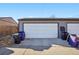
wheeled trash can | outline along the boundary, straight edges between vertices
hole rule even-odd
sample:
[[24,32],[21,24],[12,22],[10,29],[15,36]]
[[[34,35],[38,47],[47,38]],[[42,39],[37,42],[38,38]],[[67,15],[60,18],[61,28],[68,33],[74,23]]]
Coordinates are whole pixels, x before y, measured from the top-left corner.
[[21,39],[20,41],[18,34],[14,34],[13,36],[15,44],[20,44],[21,43]]
[[19,38],[22,42],[25,38],[25,32],[24,31],[20,31],[19,34]]

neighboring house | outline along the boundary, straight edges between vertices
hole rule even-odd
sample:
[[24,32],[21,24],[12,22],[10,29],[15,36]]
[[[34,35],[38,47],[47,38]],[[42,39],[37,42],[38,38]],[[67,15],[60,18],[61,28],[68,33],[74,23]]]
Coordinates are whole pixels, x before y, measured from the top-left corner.
[[4,35],[8,35],[18,32],[18,25],[16,21],[11,17],[0,17],[0,36]]
[[71,34],[75,34],[79,35],[79,18],[24,18],[22,19],[18,19],[19,21],[19,31],[24,31],[26,35],[26,38],[60,38],[61,36],[61,31],[69,32]]

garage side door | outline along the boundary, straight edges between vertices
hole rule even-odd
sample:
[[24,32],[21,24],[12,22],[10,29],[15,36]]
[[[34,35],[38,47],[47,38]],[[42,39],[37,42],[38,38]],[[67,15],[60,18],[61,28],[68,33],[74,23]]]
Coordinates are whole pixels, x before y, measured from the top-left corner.
[[58,24],[56,23],[52,24],[24,24],[24,29],[26,36],[26,38],[57,38],[58,36]]
[[79,24],[78,23],[76,24],[77,23],[72,24],[74,23],[71,23],[67,24],[67,29],[70,34],[78,34],[79,36]]

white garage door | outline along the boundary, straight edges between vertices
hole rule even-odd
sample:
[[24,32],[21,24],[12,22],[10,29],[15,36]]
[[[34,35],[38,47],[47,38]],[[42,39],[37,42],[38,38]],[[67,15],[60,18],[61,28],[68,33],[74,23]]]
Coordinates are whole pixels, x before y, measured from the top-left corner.
[[78,24],[74,23],[75,24],[71,23],[73,24],[67,24],[69,34],[70,33],[71,34],[75,34],[79,35],[79,24],[77,23]]
[[58,34],[58,24],[56,23],[52,24],[24,24],[24,29],[26,36],[26,38],[57,38]]

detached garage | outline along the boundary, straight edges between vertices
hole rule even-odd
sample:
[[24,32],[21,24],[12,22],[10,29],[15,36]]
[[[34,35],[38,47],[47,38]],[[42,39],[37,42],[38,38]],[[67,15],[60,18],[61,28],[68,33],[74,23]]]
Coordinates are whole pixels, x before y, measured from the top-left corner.
[[70,33],[71,34],[75,34],[79,35],[79,18],[24,18],[22,19],[18,19],[19,21],[19,31],[24,31],[25,33],[25,37],[28,38],[61,38],[61,35],[63,31],[66,32]]
[[47,18],[26,18],[24,19],[19,19],[19,31],[24,31],[25,33],[25,38],[58,38],[58,23],[56,22],[52,22],[52,19],[48,20]]

